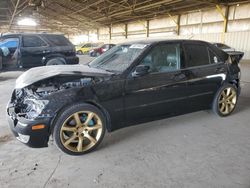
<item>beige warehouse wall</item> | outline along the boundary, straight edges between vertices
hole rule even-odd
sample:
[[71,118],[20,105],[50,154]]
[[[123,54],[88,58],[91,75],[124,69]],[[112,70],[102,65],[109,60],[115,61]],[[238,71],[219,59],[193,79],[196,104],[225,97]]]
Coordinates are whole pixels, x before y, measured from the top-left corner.
[[[168,14],[166,17],[158,18],[149,21],[149,37],[147,38],[146,29],[147,31],[147,22],[145,21],[132,22],[127,24],[128,31],[126,40],[125,35],[125,24],[115,25],[111,26],[111,41],[110,38],[109,28],[99,28],[99,40],[104,42],[108,42],[117,43],[139,39],[148,39],[154,38],[171,39],[196,39],[203,40],[211,42],[224,42],[229,45],[237,49],[245,52],[245,59],[250,59],[250,3],[246,4],[242,4],[239,6],[231,6],[229,9],[229,16],[228,29],[227,33],[223,34],[223,28],[224,24],[222,15],[220,13],[216,8],[205,11],[198,11],[186,14],[180,16],[180,35],[177,35],[177,16],[170,17]],[[222,10],[225,14],[226,8],[222,8]]]

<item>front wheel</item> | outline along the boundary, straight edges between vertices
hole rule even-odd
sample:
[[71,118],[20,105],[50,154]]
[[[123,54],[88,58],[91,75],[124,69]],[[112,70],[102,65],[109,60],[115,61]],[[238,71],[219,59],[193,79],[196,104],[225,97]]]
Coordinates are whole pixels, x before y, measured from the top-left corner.
[[100,144],[105,134],[106,127],[105,122],[106,124],[105,118],[103,114],[99,109],[94,106],[87,104],[75,104],[68,108],[60,114],[56,121],[53,133],[54,140],[59,149],[64,152],[71,155],[82,155],[92,151]]
[[236,106],[238,99],[237,89],[234,85],[230,84],[226,84],[219,89],[214,99],[212,108],[214,113],[222,117],[225,117],[230,115],[234,110]]

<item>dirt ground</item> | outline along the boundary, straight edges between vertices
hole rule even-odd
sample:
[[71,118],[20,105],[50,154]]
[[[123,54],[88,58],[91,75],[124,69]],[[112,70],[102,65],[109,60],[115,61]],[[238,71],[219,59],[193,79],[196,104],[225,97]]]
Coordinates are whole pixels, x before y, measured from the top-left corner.
[[[5,107],[10,97],[15,80],[22,72],[16,71],[0,72],[0,178],[0,187],[37,187],[41,188],[46,187],[89,187],[112,188],[150,187],[159,188],[163,187],[184,188],[206,188],[210,187],[217,188],[250,188],[250,82],[250,61],[245,61],[241,64],[242,74],[242,93],[236,110],[230,117],[224,118],[217,117],[210,111],[203,111],[135,126],[123,129],[106,135],[98,150],[84,156],[74,157],[61,153],[51,141],[48,148],[40,149],[33,149],[27,147],[15,139],[10,132],[5,116]],[[81,56],[82,63],[90,60],[85,56]]]

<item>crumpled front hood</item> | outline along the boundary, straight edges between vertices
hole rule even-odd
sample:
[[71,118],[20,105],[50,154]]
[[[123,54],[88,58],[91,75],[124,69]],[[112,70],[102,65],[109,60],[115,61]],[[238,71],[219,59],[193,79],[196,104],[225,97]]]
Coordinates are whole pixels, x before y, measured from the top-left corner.
[[30,69],[17,78],[15,88],[18,89],[31,85],[39,81],[49,78],[59,75],[80,75],[85,76],[102,77],[109,76],[114,73],[111,73],[104,70],[88,67],[90,66],[82,65],[56,65],[52,66],[47,66],[34,68]]

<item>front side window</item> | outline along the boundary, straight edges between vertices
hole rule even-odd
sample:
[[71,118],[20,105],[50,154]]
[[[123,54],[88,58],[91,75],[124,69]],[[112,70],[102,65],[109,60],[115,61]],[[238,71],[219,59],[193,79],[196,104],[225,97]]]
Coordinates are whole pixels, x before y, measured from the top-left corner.
[[174,44],[169,43],[171,44],[165,44],[159,45],[153,48],[149,53],[143,60],[141,64],[146,65],[150,67],[150,72],[167,72],[179,70],[181,67],[181,51],[180,44],[172,43]]
[[36,36],[23,36],[23,47],[40,47],[47,46],[47,45],[40,37]]
[[10,38],[6,39],[0,40],[0,47],[13,48],[17,48],[19,44],[19,39],[17,38]]
[[102,69],[113,72],[122,72],[126,70],[141,53],[146,49],[147,45],[143,44],[130,44],[128,45],[119,45],[113,48],[106,53],[95,59],[89,64],[90,67]]
[[209,55],[207,46],[198,44],[185,44],[186,53],[187,57],[187,67],[194,67],[198,66],[209,65],[210,63]]

